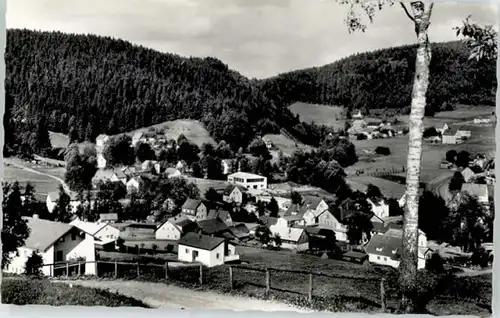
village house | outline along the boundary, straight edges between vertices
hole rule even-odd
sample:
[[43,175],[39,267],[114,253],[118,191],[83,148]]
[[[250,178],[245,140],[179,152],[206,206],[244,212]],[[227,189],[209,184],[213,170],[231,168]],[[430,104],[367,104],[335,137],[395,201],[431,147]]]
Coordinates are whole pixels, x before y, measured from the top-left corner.
[[389,207],[387,203],[383,200],[378,200],[367,198],[367,202],[371,205],[371,210],[374,214],[375,215],[380,218],[385,218],[389,216]]
[[463,139],[466,138],[464,139],[469,139],[471,136],[471,131],[469,130],[463,129],[461,128],[457,130],[457,134],[459,138]]
[[[19,247],[17,251],[18,255],[13,255],[11,262],[4,270],[6,272],[20,274],[24,273],[26,261],[35,251],[42,257],[44,265],[41,270],[45,276],[54,276],[54,263],[59,263],[75,261],[78,259],[83,259],[88,262],[94,262],[96,254],[93,236],[70,224],[39,219],[36,214],[32,217],[24,217],[30,232],[22,247]],[[96,263],[86,263],[84,270],[85,275],[96,275]]]
[[[272,217],[264,215],[260,217],[259,216],[259,221],[265,226],[269,228],[269,227],[277,224],[279,218]],[[288,221],[285,220],[280,226],[285,227],[288,225]]]
[[449,169],[453,164],[453,163],[446,161],[441,161],[440,164],[439,168],[440,167],[442,169]]
[[170,178],[181,177],[182,175],[182,174],[178,169],[174,168],[167,168],[165,171],[165,173],[169,179]]
[[152,223],[124,222],[126,223],[116,223],[112,225],[120,230],[120,238],[124,240],[137,240],[141,239],[142,240],[155,239],[155,233],[158,224]]
[[207,235],[225,238],[231,240],[237,239],[236,238],[229,229],[229,227],[219,218],[212,219],[208,219],[197,222],[198,228],[198,232]]
[[307,209],[303,215],[306,225],[311,225],[317,223],[317,217],[322,213],[330,208],[329,207],[325,200],[319,197],[309,196],[304,196],[302,205]]
[[300,226],[305,226],[306,224],[305,220],[304,220],[302,215],[291,215],[287,216],[283,216],[278,218],[276,223],[275,226],[287,227]]
[[142,163],[141,167],[142,171],[149,172],[156,168],[155,167],[155,166],[158,162],[154,160],[146,160]]
[[367,123],[362,119],[357,119],[353,121],[351,127],[348,129],[348,133],[352,135],[358,134],[363,132],[367,125]]
[[461,190],[468,193],[470,195],[477,198],[478,202],[483,205],[489,205],[489,192],[488,185],[484,184],[464,183]]
[[198,221],[207,219],[208,213],[207,207],[206,206],[201,200],[191,199],[187,199],[181,208],[181,214],[184,215],[193,221]]
[[[398,268],[401,260],[401,255],[403,243],[401,237],[379,234],[375,234],[364,247],[365,251],[368,255],[368,259],[370,263],[381,265],[390,266],[394,268]],[[418,253],[418,269],[425,269],[426,258],[428,254],[428,249],[419,248]]]
[[328,229],[334,231],[335,235],[337,241],[348,241],[347,236],[347,228],[341,223],[337,219],[329,210],[325,210],[319,214],[316,218],[316,223],[319,228]]
[[353,119],[362,119],[364,117],[362,113],[358,110],[358,112],[353,115],[352,116]]
[[469,182],[472,178],[476,175],[472,169],[468,167],[464,168],[461,173],[464,178],[465,183]]
[[438,133],[442,135],[445,132],[449,130],[449,128],[448,124],[445,123],[442,128],[436,128],[436,130]]
[[377,129],[384,125],[380,122],[374,121],[373,122],[369,122],[366,126],[367,129]]
[[267,178],[254,174],[243,172],[238,172],[228,176],[228,182],[233,184],[237,184],[247,188],[250,193],[256,193],[261,191],[267,189]]
[[105,148],[106,144],[110,139],[110,136],[109,136],[105,134],[101,134],[96,137],[96,148],[100,149],[101,150]]
[[228,185],[223,191],[223,201],[229,203],[235,203],[239,205],[243,203],[243,197],[248,191],[245,187],[238,185]]
[[177,169],[183,174],[187,172],[188,172],[188,167],[187,163],[183,160],[179,160],[181,161],[178,161],[175,167]]
[[[59,200],[59,191],[55,191],[48,194],[46,199],[46,203],[47,209],[50,213],[52,213],[56,207]],[[70,198],[70,202],[71,212],[75,213],[78,207],[81,203],[78,199],[77,193],[73,192],[67,193]]]
[[182,218],[170,218],[165,222],[159,225],[155,232],[155,238],[158,240],[178,240],[184,235],[189,232],[197,230],[197,224],[189,219],[181,217]]
[[180,239],[178,245],[178,260],[183,262],[196,263],[202,264],[208,267],[212,267],[224,264],[225,263],[239,260],[239,256],[236,252],[234,245],[227,242],[224,238],[215,237],[194,233],[188,233]]
[[240,224],[233,225],[229,227],[229,229],[236,238],[240,241],[244,241],[249,239],[251,234],[249,228],[243,223],[238,223]]
[[451,129],[444,132],[443,131],[442,138],[442,143],[445,144],[459,144],[463,141],[461,136],[456,129]]
[[112,226],[111,224],[107,223],[88,222],[78,219],[80,218],[76,218],[68,224],[70,224],[75,226],[83,231],[92,235],[96,239],[104,243],[109,243],[107,242],[115,241],[119,238],[120,234],[120,230]]
[[223,221],[227,226],[231,226],[233,225],[233,221],[231,215],[228,211],[224,210],[210,210],[208,214],[207,219],[215,219],[217,218]]
[[138,192],[142,190],[144,186],[145,182],[144,178],[141,176],[135,176],[128,180],[126,184],[127,193],[136,192]]
[[309,237],[304,228],[283,227],[277,224],[269,227],[271,232],[274,237],[279,236],[281,239],[281,248],[296,251],[305,251],[309,249]]
[[116,213],[103,213],[99,215],[99,221],[98,219],[97,223],[114,223],[118,222],[118,214]]
[[256,202],[262,202],[269,203],[273,197],[275,199],[278,205],[279,210],[284,212],[288,210],[291,206],[292,205],[291,200],[292,199],[282,197],[266,195],[257,195],[256,197],[255,195]]

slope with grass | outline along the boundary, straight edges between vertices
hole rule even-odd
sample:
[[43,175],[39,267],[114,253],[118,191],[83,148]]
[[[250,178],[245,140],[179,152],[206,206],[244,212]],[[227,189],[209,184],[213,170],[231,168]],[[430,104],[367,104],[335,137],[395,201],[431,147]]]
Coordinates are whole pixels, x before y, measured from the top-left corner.
[[2,303],[6,304],[21,305],[39,305],[62,306],[94,306],[117,307],[129,306],[149,308],[149,306],[136,299],[100,289],[91,288],[74,285],[56,284],[44,279],[38,280],[23,278],[14,278],[4,277],[2,283],[1,289],[2,295]]

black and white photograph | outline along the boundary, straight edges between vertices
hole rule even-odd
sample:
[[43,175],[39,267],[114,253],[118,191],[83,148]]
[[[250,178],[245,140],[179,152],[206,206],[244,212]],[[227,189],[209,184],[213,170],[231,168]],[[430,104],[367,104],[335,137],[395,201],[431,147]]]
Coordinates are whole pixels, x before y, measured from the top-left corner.
[[311,313],[339,313],[461,315],[488,317],[492,315],[496,102],[497,86],[498,4],[485,2],[317,0],[6,0],[5,89],[2,195],[2,256],[1,303],[13,305],[89,306]]

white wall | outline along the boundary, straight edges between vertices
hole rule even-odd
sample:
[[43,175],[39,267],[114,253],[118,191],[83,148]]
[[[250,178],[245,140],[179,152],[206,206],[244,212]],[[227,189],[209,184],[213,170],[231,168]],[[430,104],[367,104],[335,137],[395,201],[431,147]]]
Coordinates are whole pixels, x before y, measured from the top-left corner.
[[297,244],[291,243],[283,242],[281,246],[282,249],[285,249],[297,251],[304,251],[309,249],[309,243],[307,242],[301,244]]
[[376,264],[390,266],[394,268],[398,268],[400,262],[392,259],[390,257],[377,255],[373,254],[368,254],[370,263],[374,263]]
[[[201,263],[206,266],[211,267],[224,264],[224,242],[218,246],[218,247],[211,251],[204,250],[192,247],[179,244],[178,249],[178,260],[188,262],[197,262]],[[192,260],[192,251],[198,251],[198,256],[196,260]],[[217,259],[217,254],[220,256]]]
[[169,221],[166,221],[161,227],[156,230],[155,234],[155,238],[158,240],[179,240],[181,236],[181,234],[180,230]]
[[95,237],[102,241],[104,241],[115,240],[119,238],[120,230],[108,224],[96,233],[95,232]]

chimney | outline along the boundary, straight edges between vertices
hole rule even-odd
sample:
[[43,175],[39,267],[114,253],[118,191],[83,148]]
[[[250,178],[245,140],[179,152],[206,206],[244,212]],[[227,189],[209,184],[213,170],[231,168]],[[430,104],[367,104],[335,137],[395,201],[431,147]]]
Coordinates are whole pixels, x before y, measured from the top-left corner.
[[32,218],[35,219],[39,219],[39,215],[37,214],[33,214]]

